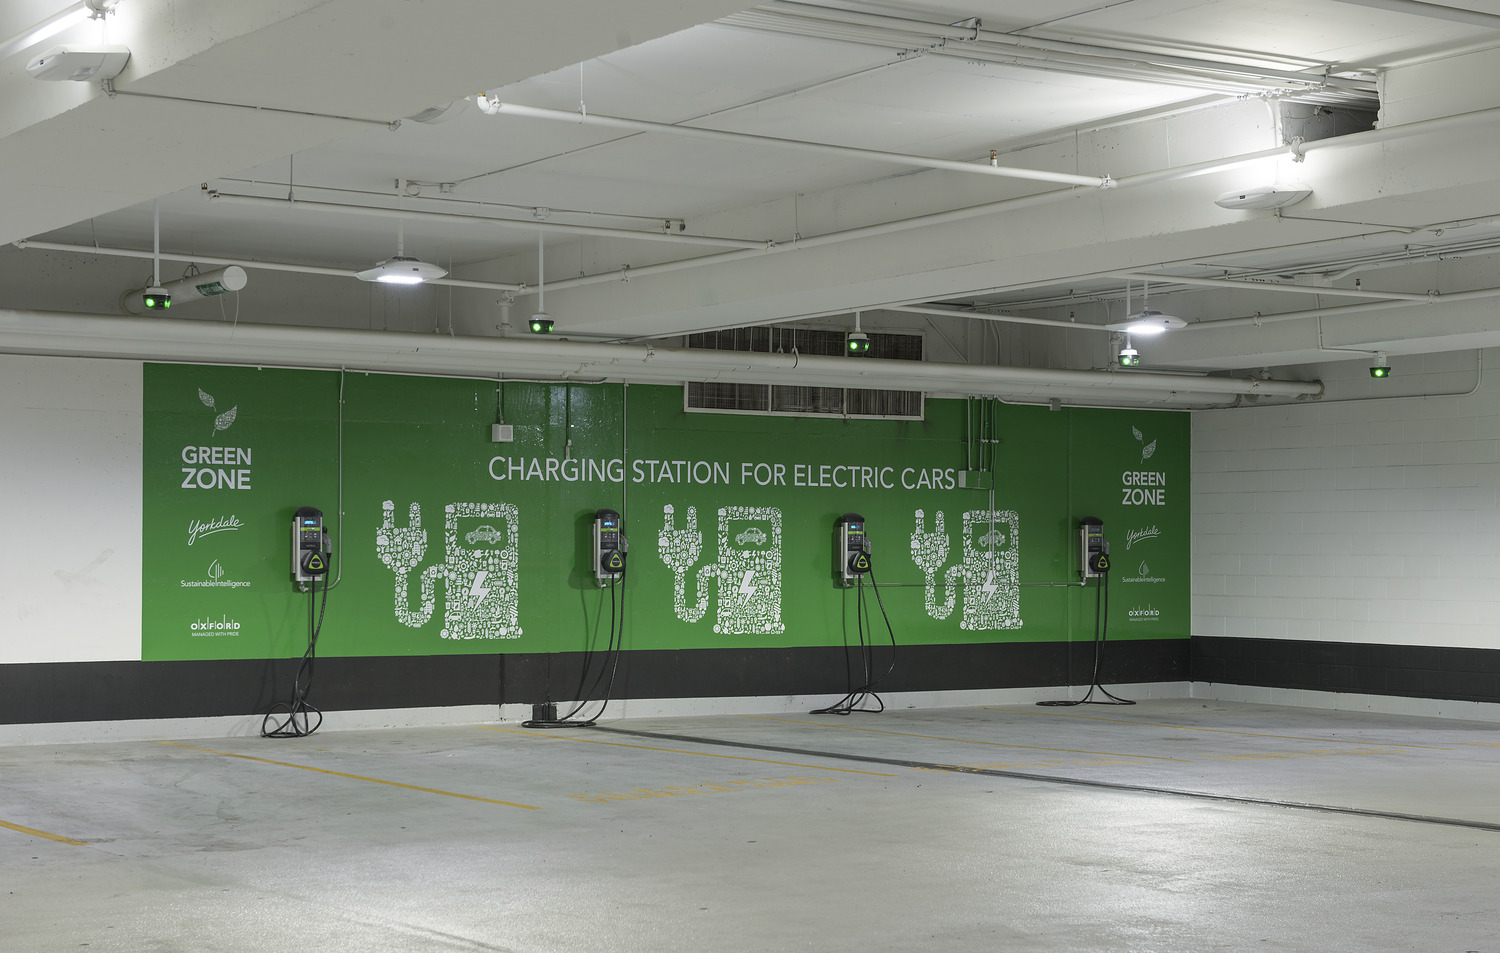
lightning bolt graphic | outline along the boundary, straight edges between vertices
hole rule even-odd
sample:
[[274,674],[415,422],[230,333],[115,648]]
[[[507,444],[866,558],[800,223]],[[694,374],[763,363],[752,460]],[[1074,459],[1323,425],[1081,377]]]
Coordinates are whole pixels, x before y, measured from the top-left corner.
[[483,585],[488,574],[488,570],[481,570],[477,574],[469,593],[473,599],[476,605],[484,599],[490,592],[490,588]]
[[739,588],[739,592],[747,597],[751,596],[756,592],[758,587],[753,584],[754,570],[747,570],[744,575],[742,582]]
[[998,586],[994,583],[995,569],[990,569],[988,575],[982,588],[983,594],[990,595],[998,590]]

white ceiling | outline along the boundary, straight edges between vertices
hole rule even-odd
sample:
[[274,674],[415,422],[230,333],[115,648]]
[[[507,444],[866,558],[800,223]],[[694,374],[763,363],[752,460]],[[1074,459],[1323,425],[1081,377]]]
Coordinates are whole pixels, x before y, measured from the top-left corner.
[[[1397,139],[1374,134],[1308,152],[1156,183],[1130,177],[1270,149],[1287,134],[1275,119],[1285,100],[1380,107],[1383,128],[1500,106],[1500,1],[1472,0],[1441,6],[1405,0],[1012,0],[773,3],[743,11],[733,2],[646,0],[294,0],[249,4],[227,0],[119,0],[115,12],[0,59],[0,168],[12,188],[0,215],[0,240],[150,252],[155,199],[159,201],[164,280],[184,273],[186,254],[243,262],[252,282],[234,307],[243,322],[363,328],[432,329],[495,337],[501,301],[525,315],[536,309],[538,220],[545,220],[546,306],[562,335],[624,341],[741,325],[816,320],[838,323],[860,309],[878,326],[932,327],[967,361],[1019,359],[985,350],[980,312],[1101,326],[1140,304],[1141,275],[1154,275],[1152,304],[1196,323],[1152,346],[1155,368],[1238,372],[1327,360],[1333,346],[1413,353],[1500,343],[1487,297],[1266,323],[1247,332],[1228,319],[1372,302],[1330,295],[1337,289],[1446,294],[1500,287],[1500,226],[1500,124],[1487,116]],[[0,250],[0,308],[106,315],[151,273],[144,259],[7,246]],[[761,141],[724,142],[480,112],[472,98],[484,91],[498,102],[975,163],[1114,177],[1121,186],[1106,190],[918,167]],[[442,264],[463,284],[386,292],[347,277],[300,275],[260,264],[358,271],[396,252],[397,219],[320,208],[331,203],[412,213],[400,224],[406,253]],[[34,82],[23,64],[51,43],[125,42],[134,54],[112,97],[93,84]],[[1314,198],[1283,213],[1224,211],[1210,201],[1219,191],[1275,181],[1310,184]],[[1065,332],[1072,344],[1048,350],[1050,367],[1102,367],[1111,356],[1098,331]],[[64,0],[23,0],[0,9],[0,31],[9,37],[65,7]],[[1185,287],[1168,278],[1254,278],[1257,287]],[[174,319],[220,320],[223,303],[184,307]],[[750,240],[756,249],[682,243],[695,235]],[[202,189],[280,201],[255,206],[208,199]],[[898,313],[904,304],[963,310],[953,318]],[[1330,294],[1267,291],[1266,282],[1323,286]],[[650,233],[639,238],[568,230],[575,225]],[[404,118],[453,103],[437,123]],[[1005,324],[1010,337],[1058,332]]]

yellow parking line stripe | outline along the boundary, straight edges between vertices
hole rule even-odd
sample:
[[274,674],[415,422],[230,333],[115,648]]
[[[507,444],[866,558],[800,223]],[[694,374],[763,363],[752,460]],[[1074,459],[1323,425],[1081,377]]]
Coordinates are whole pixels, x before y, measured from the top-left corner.
[[[899,775],[877,772],[838,768],[826,766],[722,754],[606,741],[582,738],[570,735],[561,735],[554,732],[547,735],[555,739],[586,743],[644,750],[736,760],[837,772],[883,777],[898,777]],[[478,726],[486,730],[509,733],[532,737],[538,737],[536,732],[485,726]]]
[[980,740],[927,735],[918,733],[902,732],[827,722],[780,718],[760,715],[742,715],[741,717],[797,724],[886,734],[925,739],[1048,752],[1071,753],[1148,760],[1184,761],[1189,760],[1171,757],[1096,751],[1085,749],[1069,749],[1050,747],[1013,744]]
[[88,842],[82,841],[24,826],[0,820],[0,828],[6,829],[33,836],[73,846],[91,846]]
[[432,794],[479,802],[532,810],[542,809],[538,806],[489,798],[358,775],[310,766],[286,762],[167,741],[159,741],[158,743],[186,749],[267,764],[292,768],[343,778],[363,781]]
[[987,710],[1033,714],[1054,717],[1074,718],[1132,725],[1139,727],[1169,728],[1190,731],[1199,731],[1301,741],[1324,744],[1332,743],[1353,744],[1378,747],[1398,747],[1434,750],[1452,750],[1451,748],[1439,746],[1406,744],[1379,741],[1325,738],[1315,738],[1202,727],[1120,719],[1113,719],[1096,716],[1078,715],[1056,712],[981,706]]

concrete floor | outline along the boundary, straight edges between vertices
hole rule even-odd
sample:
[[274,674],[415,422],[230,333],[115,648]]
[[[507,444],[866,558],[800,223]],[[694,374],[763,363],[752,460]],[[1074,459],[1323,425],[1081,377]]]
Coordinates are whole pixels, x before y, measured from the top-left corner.
[[318,734],[306,739],[87,744],[0,748],[0,951],[362,951],[820,951],[969,950],[1500,951],[1500,725],[1183,700],[1121,707],[892,710],[875,717],[741,716],[616,721],[594,730],[530,731],[507,725]]

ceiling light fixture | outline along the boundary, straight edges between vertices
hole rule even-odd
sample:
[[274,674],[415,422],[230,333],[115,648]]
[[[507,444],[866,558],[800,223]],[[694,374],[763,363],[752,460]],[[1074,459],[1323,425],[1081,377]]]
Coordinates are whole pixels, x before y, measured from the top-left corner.
[[1155,310],[1145,309],[1129,317],[1123,321],[1107,325],[1108,330],[1144,335],[1152,335],[1186,327],[1187,323],[1184,319]]
[[1127,316],[1124,320],[1105,325],[1108,330],[1140,335],[1153,335],[1186,327],[1187,323],[1184,319],[1149,308],[1149,285],[1145,286],[1142,311],[1130,314],[1130,287],[1127,281],[1126,296],[1126,306]]
[[1230,191],[1219,195],[1214,201],[1216,205],[1226,209],[1272,210],[1288,207],[1304,200],[1312,194],[1312,189],[1302,185],[1290,185],[1282,186],[1268,185]]
[[412,285],[444,277],[448,271],[440,266],[404,255],[404,224],[398,221],[398,231],[397,254],[381,262],[371,269],[355,273],[360,280],[394,284]]
[[51,48],[30,60],[26,68],[29,75],[34,79],[50,81],[73,81],[112,80],[122,72],[130,59],[130,51],[126,46],[113,45],[85,46],[64,45]]
[[447,274],[446,270],[437,265],[399,254],[381,262],[373,268],[357,273],[356,277],[362,280],[394,284],[417,284],[442,277]]

